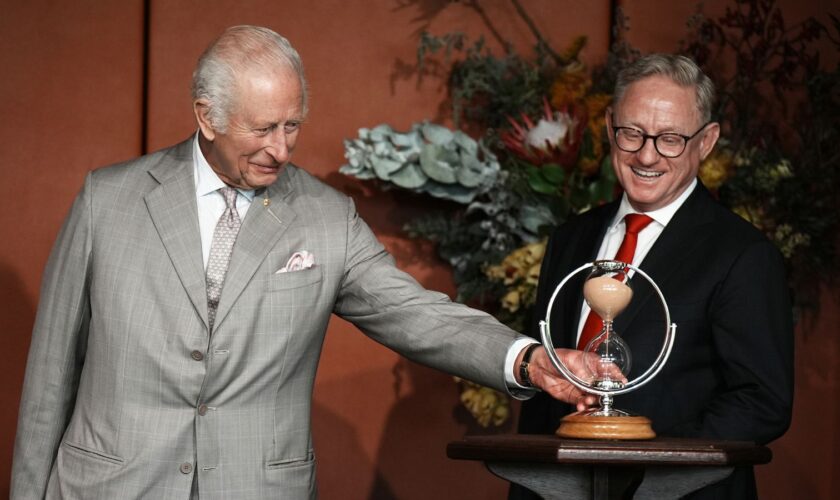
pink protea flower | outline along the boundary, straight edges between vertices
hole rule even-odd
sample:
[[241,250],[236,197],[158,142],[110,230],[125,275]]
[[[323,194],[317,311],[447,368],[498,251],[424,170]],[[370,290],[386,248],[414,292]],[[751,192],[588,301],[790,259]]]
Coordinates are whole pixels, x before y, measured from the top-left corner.
[[526,114],[521,115],[522,125],[509,116],[507,118],[513,129],[499,133],[501,140],[509,150],[521,158],[533,164],[540,165],[555,163],[571,169],[577,161],[582,136],[586,123],[585,116],[575,116],[580,113],[552,110],[548,100],[544,98],[544,116],[540,118],[536,125]]

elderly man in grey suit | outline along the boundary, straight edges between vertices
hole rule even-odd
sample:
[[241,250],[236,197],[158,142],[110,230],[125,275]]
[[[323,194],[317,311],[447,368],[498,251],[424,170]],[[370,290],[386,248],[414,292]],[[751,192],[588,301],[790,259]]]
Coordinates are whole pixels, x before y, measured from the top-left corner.
[[[551,371],[544,352],[484,314],[451,302],[444,295],[427,291],[399,269],[355,211],[352,201],[289,163],[306,111],[306,86],[299,56],[284,38],[265,28],[241,26],[228,29],[201,57],[193,79],[194,110],[199,129],[193,139],[136,160],[90,173],[59,235],[46,269],[25,378],[14,456],[12,498],[201,499],[315,498],[315,458],[310,431],[311,393],[324,334],[332,312],[352,322],[373,339],[417,361],[526,398],[537,387],[567,402],[583,401],[579,392]],[[580,368],[580,352],[561,350],[561,356],[572,366]]]

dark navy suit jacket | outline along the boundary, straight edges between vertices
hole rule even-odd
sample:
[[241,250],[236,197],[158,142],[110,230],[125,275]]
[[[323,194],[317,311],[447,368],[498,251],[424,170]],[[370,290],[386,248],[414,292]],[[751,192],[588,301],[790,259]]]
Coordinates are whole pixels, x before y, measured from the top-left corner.
[[[657,435],[751,441],[764,444],[782,435],[790,425],[793,391],[793,358],[792,317],[781,253],[757,229],[716,202],[700,182],[663,231],[639,266],[655,281],[664,294],[677,329],[675,345],[667,364],[655,379],[638,390],[615,398],[615,407],[650,417]],[[557,285],[567,274],[587,262],[595,259],[605,233],[620,204],[616,201],[570,219],[551,235],[542,268],[531,336],[539,338],[537,322],[545,317],[548,302]],[[630,280],[635,298],[614,324],[631,348],[633,356],[632,380],[649,367],[661,349],[666,328],[659,299],[641,276]],[[581,287],[586,273],[580,273],[559,294],[552,308],[552,334],[555,347],[574,347],[582,301]],[[539,434],[553,433],[561,418],[573,409],[542,394],[523,404],[519,424],[520,433]],[[692,498],[750,498],[756,496],[752,468],[742,468],[722,482],[697,492]]]

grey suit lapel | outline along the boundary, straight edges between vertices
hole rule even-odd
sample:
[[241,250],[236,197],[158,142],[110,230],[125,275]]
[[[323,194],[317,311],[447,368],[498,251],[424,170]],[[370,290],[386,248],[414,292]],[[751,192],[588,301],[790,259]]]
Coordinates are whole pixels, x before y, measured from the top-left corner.
[[220,326],[244,289],[252,279],[259,266],[276,243],[296,219],[297,215],[288,203],[294,192],[292,186],[293,170],[287,167],[275,183],[267,187],[262,194],[258,192],[246,215],[232,251],[230,264],[225,280],[215,321],[216,329]]
[[161,184],[146,195],[145,201],[154,225],[189,298],[207,328],[208,323],[205,277],[201,254],[201,244],[195,196],[192,157],[192,138],[174,147],[164,159],[149,170],[150,175]]

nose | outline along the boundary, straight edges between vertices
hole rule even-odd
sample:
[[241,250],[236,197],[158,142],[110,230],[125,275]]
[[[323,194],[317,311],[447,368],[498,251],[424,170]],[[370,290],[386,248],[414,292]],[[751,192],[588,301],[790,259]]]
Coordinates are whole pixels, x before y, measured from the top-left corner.
[[290,159],[290,151],[286,135],[281,126],[279,127],[268,135],[268,144],[264,150],[279,164],[284,164]]
[[652,165],[659,160],[660,156],[655,147],[654,139],[650,137],[645,137],[644,142],[641,149],[636,153],[639,160],[643,165]]

